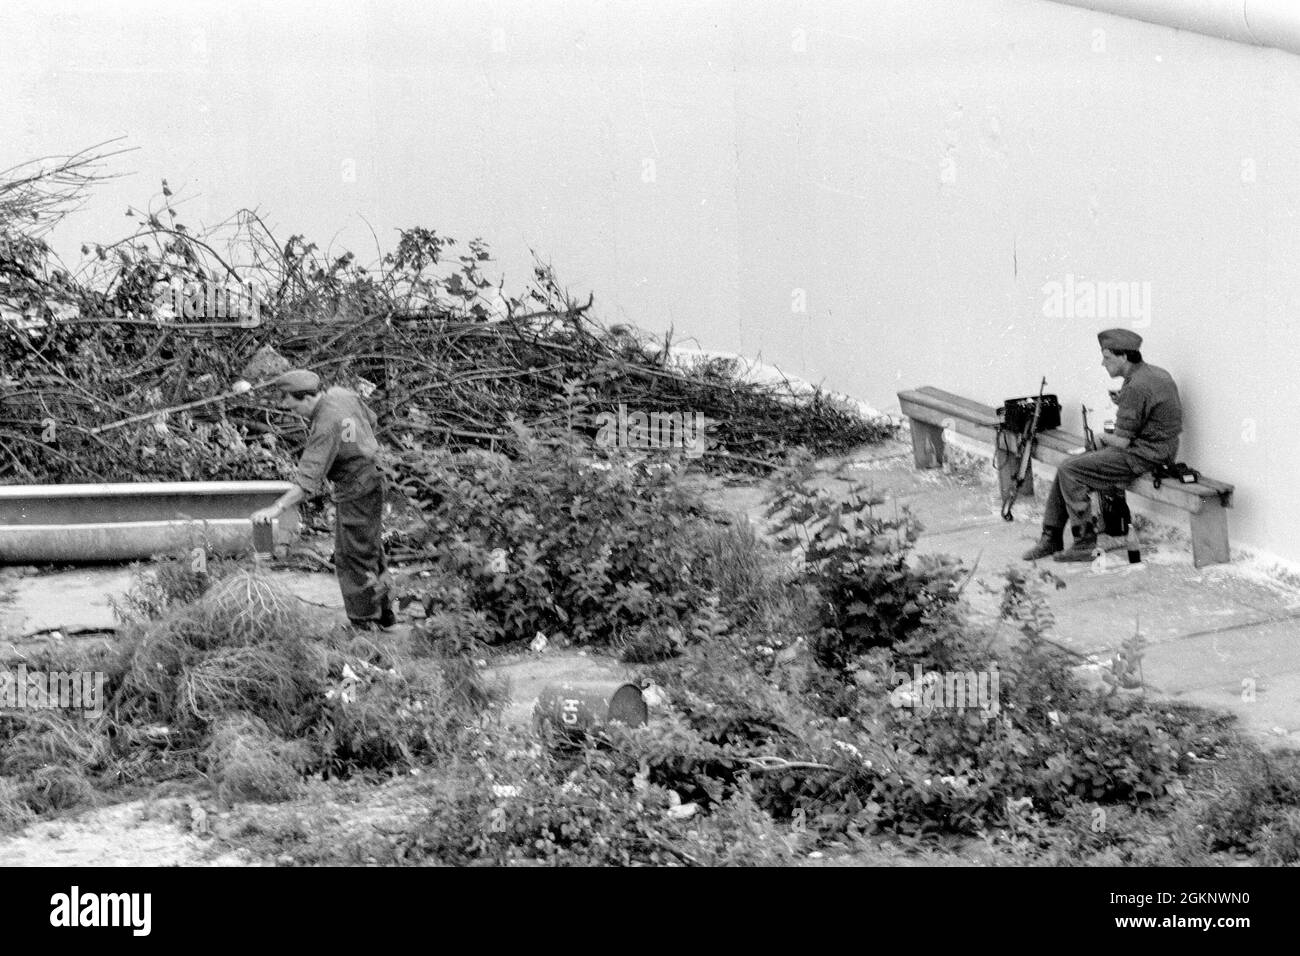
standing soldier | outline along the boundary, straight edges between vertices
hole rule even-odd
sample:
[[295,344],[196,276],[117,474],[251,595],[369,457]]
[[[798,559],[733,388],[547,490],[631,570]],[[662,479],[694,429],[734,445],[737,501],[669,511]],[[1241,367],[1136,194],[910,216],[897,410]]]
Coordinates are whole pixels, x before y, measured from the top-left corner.
[[274,381],[281,392],[280,408],[309,419],[310,432],[294,478],[295,485],[274,504],[251,515],[254,522],[269,522],[306,498],[320,494],[327,478],[333,485],[336,514],[334,562],[348,618],[354,626],[366,629],[391,627],[397,621],[391,606],[381,534],[384,484],[376,462],[379,447],[374,432],[376,417],[354,392],[337,385],[322,393],[320,379],[314,372],[291,369]]

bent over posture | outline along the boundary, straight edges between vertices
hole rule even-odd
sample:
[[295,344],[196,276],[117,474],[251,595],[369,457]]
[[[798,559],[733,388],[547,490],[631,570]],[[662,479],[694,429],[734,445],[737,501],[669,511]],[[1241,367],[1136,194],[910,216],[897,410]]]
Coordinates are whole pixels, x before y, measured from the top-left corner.
[[336,515],[334,563],[348,618],[355,627],[388,627],[396,622],[387,588],[386,562],[381,539],[384,483],[376,463],[379,446],[374,434],[376,416],[353,391],[337,386],[322,392],[319,376],[309,371],[295,370],[284,373],[275,383],[282,393],[280,408],[310,419],[309,435],[294,478],[295,485],[274,504],[253,514],[254,522],[270,521],[308,497],[321,493],[326,478],[333,484]]
[[[1104,447],[1074,456],[1059,465],[1046,505],[1040,542],[1023,555],[1024,560],[1035,560],[1054,554],[1056,561],[1090,561],[1097,544],[1097,526],[1091,508],[1090,493],[1124,489],[1135,478],[1153,470],[1159,464],[1175,461],[1182,427],[1182,411],[1176,385],[1167,371],[1144,362],[1139,350],[1143,338],[1130,330],[1112,329],[1099,333],[1103,367],[1112,378],[1122,378],[1114,433],[1101,433],[1096,436]],[[1074,541],[1069,551],[1064,548],[1064,526],[1070,521]]]

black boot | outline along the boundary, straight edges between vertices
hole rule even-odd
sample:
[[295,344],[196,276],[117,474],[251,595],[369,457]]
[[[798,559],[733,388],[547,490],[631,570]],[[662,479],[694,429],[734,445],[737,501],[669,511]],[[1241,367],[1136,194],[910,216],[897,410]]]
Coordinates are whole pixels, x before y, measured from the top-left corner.
[[1034,561],[1060,552],[1064,549],[1063,532],[1061,528],[1044,527],[1039,542],[1022,556],[1023,560]]
[[1070,549],[1062,551],[1054,556],[1054,560],[1060,562],[1091,562],[1094,558],[1094,552],[1098,546],[1097,534],[1094,524],[1090,522],[1086,525],[1072,527],[1074,540]]

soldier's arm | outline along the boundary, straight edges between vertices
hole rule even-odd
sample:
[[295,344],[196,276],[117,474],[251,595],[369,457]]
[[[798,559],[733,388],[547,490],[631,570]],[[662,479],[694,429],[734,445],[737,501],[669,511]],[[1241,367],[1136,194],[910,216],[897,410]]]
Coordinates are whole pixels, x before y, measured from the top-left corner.
[[283,495],[272,505],[264,509],[260,509],[252,514],[252,520],[257,523],[274,520],[290,508],[295,506],[307,497],[307,493],[300,485],[295,485]]
[[336,457],[341,443],[340,422],[323,416],[315,424],[309,436],[293,480],[304,491],[304,497],[321,493],[326,476]]
[[1113,434],[1104,433],[1098,436],[1102,443],[1110,447],[1127,448],[1140,433],[1149,418],[1152,398],[1146,389],[1130,384],[1120,390],[1115,426]]

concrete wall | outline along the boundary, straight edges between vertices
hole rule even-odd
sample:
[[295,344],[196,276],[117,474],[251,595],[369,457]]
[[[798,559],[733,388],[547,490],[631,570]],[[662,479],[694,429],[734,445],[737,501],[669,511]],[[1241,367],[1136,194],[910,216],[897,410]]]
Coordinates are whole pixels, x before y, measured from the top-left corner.
[[[124,204],[144,202],[162,176],[183,187],[194,223],[258,203],[278,228],[366,252],[400,226],[421,223],[462,238],[482,234],[498,251],[509,284],[522,279],[533,247],[575,288],[595,290],[604,318],[694,335],[702,346],[748,352],[888,409],[896,389],[930,383],[989,402],[1034,390],[1042,374],[1067,405],[1067,426],[1077,423],[1078,401],[1104,392],[1094,332],[1115,324],[1140,328],[1149,360],[1174,372],[1189,411],[1182,458],[1238,486],[1233,539],[1300,561],[1296,368],[1300,343],[1290,323],[1299,305],[1300,57],[1039,0],[929,0],[823,3],[568,3],[104,4],[93,8],[23,0],[0,8],[0,89],[11,108],[0,115],[0,165],[126,132],[139,150],[126,164],[140,174],[107,187],[58,239],[70,249],[85,238],[119,237]],[[1046,284],[1133,283],[1151,299],[1120,318],[1044,314]]]

